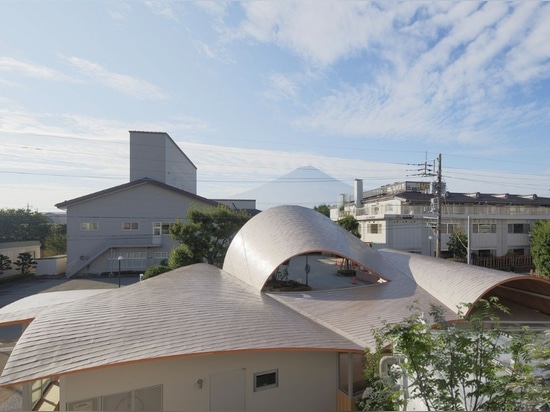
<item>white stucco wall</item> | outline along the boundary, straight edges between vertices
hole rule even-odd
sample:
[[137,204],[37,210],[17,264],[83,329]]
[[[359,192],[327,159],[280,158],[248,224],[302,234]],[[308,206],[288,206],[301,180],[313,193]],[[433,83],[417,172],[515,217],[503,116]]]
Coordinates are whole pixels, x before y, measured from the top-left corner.
[[[262,352],[260,353],[242,353],[202,356],[153,361],[90,371],[67,375],[61,379],[61,410],[65,410],[67,402],[82,400],[104,395],[112,394],[163,384],[163,411],[190,411],[197,412],[210,410],[210,381],[212,375],[238,370],[244,370],[245,410],[262,412],[299,411],[334,412],[337,408],[337,377],[338,369],[337,352]],[[268,371],[278,369],[279,387],[254,392],[253,382],[255,373]],[[204,380],[202,388],[196,383],[200,379]]]

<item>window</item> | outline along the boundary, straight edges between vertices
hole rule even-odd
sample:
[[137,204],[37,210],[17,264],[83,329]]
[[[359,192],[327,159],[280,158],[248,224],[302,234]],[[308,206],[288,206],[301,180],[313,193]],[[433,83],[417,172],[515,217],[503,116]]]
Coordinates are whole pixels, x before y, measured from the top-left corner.
[[154,222],[153,225],[153,235],[157,236],[170,234],[170,228],[172,225],[171,223],[159,222]]
[[99,229],[99,223],[97,222],[81,222],[80,227],[82,231],[98,231]]
[[155,252],[154,254],[154,258],[157,259],[167,259],[168,257],[168,252]]
[[461,229],[460,225],[458,224],[442,224],[441,227],[441,233],[444,234],[452,234],[460,231]]
[[514,223],[512,224],[508,224],[508,233],[513,234],[528,234],[530,231],[530,224],[518,223]]
[[496,233],[496,224],[484,223],[474,223],[472,227],[472,232],[475,233],[483,234],[492,233]]
[[144,388],[126,392],[108,395],[67,403],[67,411],[113,411],[117,410],[132,411],[158,411],[162,410],[162,385],[152,386],[153,387]]
[[382,232],[381,227],[382,225],[378,223],[367,223],[367,233],[376,234],[378,234]]
[[125,230],[139,230],[139,222],[123,222],[122,225],[122,229]]
[[254,391],[264,390],[273,388],[278,387],[278,370],[273,370],[254,374]]

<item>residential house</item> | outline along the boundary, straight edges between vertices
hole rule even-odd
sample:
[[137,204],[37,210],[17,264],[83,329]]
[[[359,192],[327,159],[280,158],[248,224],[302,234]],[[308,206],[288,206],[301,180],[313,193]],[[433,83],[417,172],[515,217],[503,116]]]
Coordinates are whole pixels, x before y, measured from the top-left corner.
[[[342,196],[337,206],[331,209],[331,219],[336,220],[347,215],[352,215],[359,221],[361,238],[365,242],[371,243],[374,248],[389,248],[434,256],[437,245],[437,205],[438,199],[432,182],[412,181],[399,182],[363,192],[362,180],[356,180],[353,201],[346,201]],[[451,234],[460,229],[465,235],[469,233],[471,252],[477,256],[503,256],[508,254],[525,255],[530,253],[530,230],[537,221],[550,219],[550,198],[540,197],[535,194],[524,195],[472,193],[456,193],[442,190],[441,203],[441,257],[447,257],[447,243]]]
[[[148,267],[166,262],[170,251],[177,243],[170,237],[169,228],[177,220],[186,221],[189,207],[215,207],[221,203],[234,207],[234,203],[218,202],[197,195],[197,168],[167,133],[130,131],[130,182],[60,203],[55,206],[67,212],[67,277],[82,274],[114,274],[120,271],[144,272]],[[234,200],[244,208],[255,210],[255,200]]]
[[[95,291],[58,292],[50,299],[44,294],[24,299],[0,309],[0,325],[20,323],[28,326],[15,346],[0,379],[0,386],[24,385],[24,409],[39,408],[51,399],[50,406],[62,411],[79,410],[277,411],[350,411],[353,407],[353,400],[363,389],[361,361],[365,347],[374,348],[373,329],[385,322],[397,322],[409,315],[409,305],[415,301],[427,314],[431,304],[440,305],[447,320],[461,320],[457,305],[495,296],[512,309],[502,323],[550,325],[550,281],[539,278],[506,273],[393,250],[374,250],[317,211],[299,206],[278,206],[260,213],[245,224],[233,239],[222,268],[201,264],[187,266],[123,288]],[[289,263],[291,278],[304,275],[304,262],[310,266],[309,279],[311,290],[280,292],[266,288],[266,284],[283,263]],[[337,276],[335,258],[351,260],[359,271],[378,280],[365,282]]]

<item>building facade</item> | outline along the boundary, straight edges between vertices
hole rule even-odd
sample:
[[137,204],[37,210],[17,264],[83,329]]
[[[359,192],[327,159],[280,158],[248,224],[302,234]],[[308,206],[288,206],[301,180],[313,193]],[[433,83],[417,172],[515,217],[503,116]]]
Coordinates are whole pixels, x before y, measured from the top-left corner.
[[342,198],[337,206],[331,209],[331,219],[335,221],[347,215],[352,215],[359,221],[361,238],[365,242],[371,243],[374,248],[389,248],[434,256],[437,244],[438,197],[441,201],[441,240],[440,244],[441,256],[447,256],[448,248],[447,243],[451,234],[458,230],[469,235],[471,252],[476,256],[481,257],[530,254],[530,230],[537,221],[550,219],[550,198],[539,197],[535,194],[523,195],[471,193],[454,193],[443,190],[441,197],[436,196],[432,182],[411,181],[401,182],[362,192],[362,181],[356,181],[355,200],[346,202]]
[[[149,266],[161,264],[167,260],[170,250],[178,243],[171,238],[169,228],[177,220],[186,221],[189,207],[215,207],[222,203],[196,195],[197,168],[181,150],[167,133],[130,131],[130,179],[128,183],[57,204],[58,208],[66,210],[67,220],[67,277],[82,274],[113,274],[130,271],[134,272],[145,271]],[[238,203],[250,209],[255,209],[255,202],[249,200]]]

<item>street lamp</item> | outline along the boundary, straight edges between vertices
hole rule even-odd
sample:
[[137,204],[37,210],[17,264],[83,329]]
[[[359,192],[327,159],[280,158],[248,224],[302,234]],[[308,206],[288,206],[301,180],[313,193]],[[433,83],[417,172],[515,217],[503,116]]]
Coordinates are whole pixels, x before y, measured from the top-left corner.
[[119,255],[118,260],[118,285],[119,289],[121,285],[121,263],[124,258],[121,256],[123,255]]

